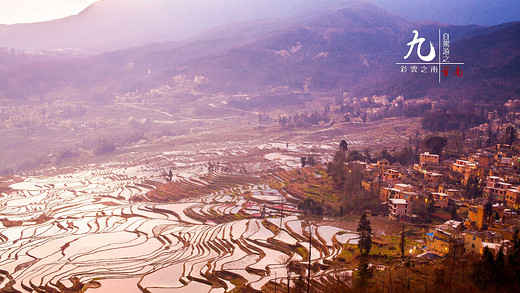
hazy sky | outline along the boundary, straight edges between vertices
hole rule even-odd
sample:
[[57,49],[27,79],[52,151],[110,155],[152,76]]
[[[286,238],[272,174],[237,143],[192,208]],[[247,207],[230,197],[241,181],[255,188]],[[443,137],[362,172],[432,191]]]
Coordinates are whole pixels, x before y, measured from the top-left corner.
[[447,23],[461,25],[469,24],[492,25],[513,21],[520,21],[520,0],[366,0],[374,3],[386,10],[395,14],[401,15],[409,19],[416,20],[432,20]]
[[[431,20],[448,23],[457,24],[469,24],[492,25],[510,21],[520,21],[520,0],[364,0],[369,2],[373,2],[390,12],[401,15],[407,18],[415,20]],[[0,0],[0,24],[6,24],[44,21],[69,16],[78,13],[91,4],[100,0]]]
[[77,14],[87,7],[91,4],[100,0],[0,0],[0,24],[6,24],[21,23],[45,21],[64,17]]

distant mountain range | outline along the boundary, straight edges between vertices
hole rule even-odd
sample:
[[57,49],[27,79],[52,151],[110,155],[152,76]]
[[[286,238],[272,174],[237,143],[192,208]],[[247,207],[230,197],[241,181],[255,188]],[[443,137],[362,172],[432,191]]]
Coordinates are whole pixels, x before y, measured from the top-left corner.
[[[520,23],[509,23],[491,27],[469,26],[454,26],[439,24],[413,22],[389,14],[371,4],[353,4],[334,12],[304,21],[279,33],[271,34],[250,44],[230,50],[223,54],[211,56],[192,61],[185,66],[187,73],[209,76],[217,89],[225,90],[224,86],[229,85],[242,90],[259,87],[288,85],[295,88],[302,88],[306,82],[312,90],[323,91],[340,90],[359,95],[384,94],[394,96],[401,94],[410,97],[419,97],[429,95],[436,97],[447,96],[463,99],[467,98],[490,99],[520,96]],[[461,62],[462,77],[453,76],[456,66],[452,65],[448,77],[442,76],[442,82],[438,84],[438,74],[432,74],[428,65],[428,74],[412,74],[408,65],[408,73],[401,73],[397,62],[419,62],[418,58],[403,61],[408,49],[407,43],[412,40],[414,28],[418,30],[421,36],[438,44],[438,31],[450,33],[450,62]]]
[[[23,98],[41,96],[64,88],[78,92],[84,97],[101,100],[116,92],[148,88],[170,82],[175,75],[185,74],[190,77],[205,75],[210,82],[203,87],[205,91],[230,93],[260,91],[272,87],[285,86],[302,90],[305,86],[312,91],[341,93],[346,92],[356,95],[382,94],[392,96],[402,95],[413,98],[425,96],[459,99],[502,100],[520,96],[520,22],[513,22],[491,27],[475,26],[455,26],[437,23],[412,21],[390,14],[374,5],[358,2],[343,3],[340,9],[326,10],[334,0],[323,5],[320,13],[308,15],[302,6],[298,17],[273,18],[269,20],[244,21],[213,28],[189,40],[149,45],[86,57],[59,59],[47,57],[13,56],[8,50],[0,55],[0,94],[10,98]],[[450,34],[450,62],[461,62],[462,77],[453,76],[456,66],[452,66],[448,76],[438,83],[438,73],[402,72],[396,62],[403,62],[413,35],[411,30],[418,30],[421,36],[428,40],[423,47],[425,53],[429,41],[435,42],[437,51],[439,29]],[[73,23],[71,27],[59,21],[43,24],[60,27],[63,31],[80,24],[89,14],[97,14],[91,19],[111,19],[102,13],[114,10],[93,8],[76,17],[60,21]],[[143,42],[167,40],[167,30],[158,29]],[[152,21],[159,27],[177,27],[172,23],[179,20],[157,18]],[[125,26],[115,25],[112,31],[121,30],[121,36],[140,35],[137,30],[130,30]],[[153,13],[143,8],[139,16],[127,17],[132,13],[122,13],[128,21]],[[79,36],[79,41],[87,45],[102,44],[101,38],[91,44],[86,37]],[[186,35],[191,35],[205,27],[213,27],[213,23],[190,30]],[[110,4],[121,0],[111,0],[101,3]],[[132,11],[132,1],[123,1],[130,3],[128,9]],[[33,41],[20,36],[20,41]],[[60,38],[66,39],[70,34],[65,33]],[[271,11],[260,14],[273,16]],[[415,62],[420,61],[416,58],[405,61]],[[142,25],[143,32],[150,29]]]

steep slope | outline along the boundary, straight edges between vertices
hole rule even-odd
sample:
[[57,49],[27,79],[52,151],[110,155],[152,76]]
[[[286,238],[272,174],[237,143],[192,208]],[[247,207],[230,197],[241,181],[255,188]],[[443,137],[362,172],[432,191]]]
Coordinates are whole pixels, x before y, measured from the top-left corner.
[[95,55],[72,58],[60,58],[49,56],[38,56],[18,53],[13,50],[0,50],[0,97],[19,100],[30,99],[41,99],[46,100],[60,98],[48,93],[59,92],[64,88],[69,92],[76,92],[76,96],[89,100],[95,99],[101,102],[111,99],[113,93],[141,90],[171,82],[173,76],[167,72],[173,69],[182,68],[182,64],[210,55],[225,52],[229,49],[242,46],[260,38],[271,32],[281,30],[293,22],[285,20],[263,20],[234,23],[213,29],[187,42],[171,42],[159,43]]
[[95,3],[78,15],[58,20],[32,24],[0,25],[0,47],[23,49],[77,48],[93,52],[100,52],[126,48],[156,42],[174,41],[183,40],[208,29],[231,22],[292,16],[306,13],[312,10],[319,11],[326,8],[337,0],[327,0],[318,2],[307,0],[302,1],[294,0],[279,1],[271,0],[174,0],[103,0]]
[[377,7],[366,4],[355,4],[336,12],[308,20],[283,32],[271,35],[249,45],[234,49],[221,56],[210,56],[188,65],[188,73],[205,75],[215,82],[215,86],[229,84],[230,80],[239,80],[241,89],[286,85],[302,88],[304,82],[310,82],[311,87],[318,90],[326,90],[336,87],[356,83],[370,72],[380,74],[381,59],[393,55],[397,52],[400,38],[405,35],[406,28],[412,24],[401,18],[392,16]]
[[[520,89],[518,85],[520,44],[517,40],[520,29],[520,23],[511,23],[490,27],[468,26],[453,26],[433,23],[416,23],[389,14],[374,5],[356,3],[332,13],[306,21],[283,32],[274,34],[248,45],[233,49],[224,54],[206,57],[187,64],[183,73],[208,76],[212,82],[213,90],[223,90],[236,91],[288,85],[296,89],[303,89],[304,84],[314,91],[347,91],[357,95],[387,94],[392,95],[447,97],[462,99],[506,99],[520,94]],[[408,49],[407,44],[412,38],[414,29],[419,30],[422,36],[438,45],[438,30],[451,33],[451,61],[467,63],[462,67],[464,73],[462,78],[445,77],[440,85],[437,74],[417,75],[400,73],[400,68],[395,62],[401,62]],[[416,62],[421,60],[410,59],[406,62]]]

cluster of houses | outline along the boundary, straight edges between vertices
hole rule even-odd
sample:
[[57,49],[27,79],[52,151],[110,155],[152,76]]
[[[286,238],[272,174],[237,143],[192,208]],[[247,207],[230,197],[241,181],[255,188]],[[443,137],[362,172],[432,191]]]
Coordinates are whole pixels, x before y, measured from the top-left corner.
[[[508,155],[512,149],[498,146],[496,151],[475,153],[459,159],[441,161],[438,155],[426,152],[421,154],[419,163],[406,168],[383,159],[375,164],[367,165],[365,178],[363,182],[364,188],[373,192],[378,190],[380,200],[389,207],[389,217],[398,220],[408,220],[412,221],[418,217],[415,206],[429,204],[432,199],[436,211],[435,218],[445,218],[445,224],[436,226],[427,233],[426,248],[429,254],[434,254],[441,257],[448,254],[455,248],[467,252],[482,253],[485,246],[496,252],[501,247],[506,250],[516,231],[520,229],[520,220],[517,213],[520,205],[520,176],[518,171],[520,167],[520,157]],[[478,193],[476,198],[471,198],[470,192],[474,191]]]

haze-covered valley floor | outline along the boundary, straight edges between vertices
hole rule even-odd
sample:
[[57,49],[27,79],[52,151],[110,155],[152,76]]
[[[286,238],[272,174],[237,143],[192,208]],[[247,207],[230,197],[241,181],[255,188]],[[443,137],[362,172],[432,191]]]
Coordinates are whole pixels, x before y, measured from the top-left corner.
[[[419,124],[407,119],[390,119],[364,124],[341,124],[288,131],[270,127],[262,128],[242,117],[218,121],[219,128],[192,131],[184,135],[161,138],[153,143],[144,142],[117,149],[114,154],[98,157],[77,158],[64,165],[41,170],[25,176],[3,177],[1,184],[0,213],[3,220],[0,249],[1,288],[12,288],[23,292],[37,290],[62,291],[68,288],[78,291],[85,286],[94,292],[174,292],[193,291],[228,292],[240,285],[259,290],[272,279],[286,277],[285,265],[290,260],[302,261],[308,248],[307,222],[300,219],[292,195],[271,187],[284,180],[272,172],[299,168],[301,157],[313,153],[320,162],[329,160],[341,139],[347,139],[350,148],[362,150],[368,146],[383,147],[406,143],[409,133],[415,133]],[[329,259],[341,253],[341,243],[355,241],[356,235],[331,223],[312,229],[312,260]],[[178,195],[201,189],[201,195],[175,201],[154,202],[147,192],[163,182],[171,168]],[[326,283],[326,270],[315,275],[316,282]],[[282,220],[281,203],[283,198],[284,203]]]

